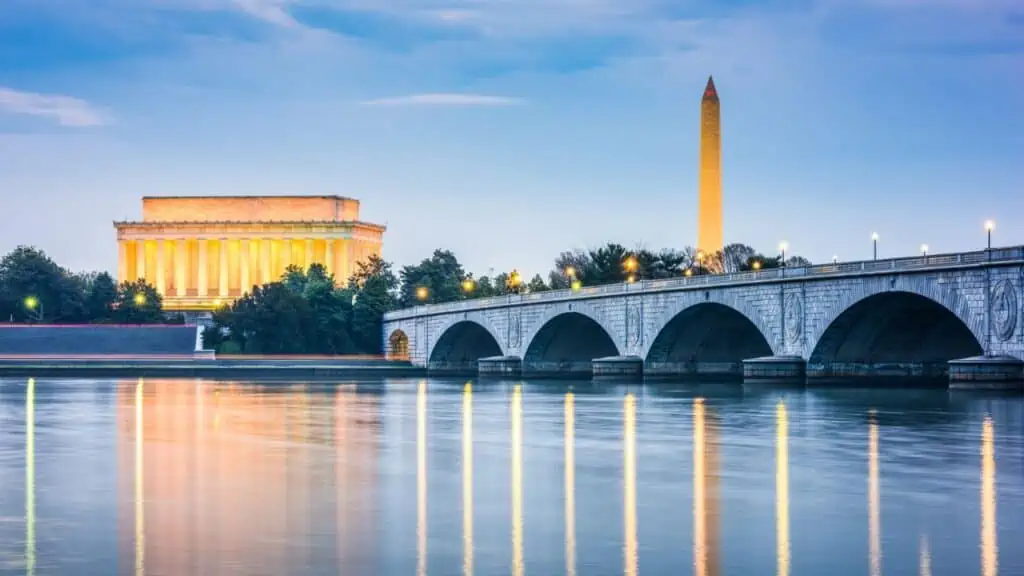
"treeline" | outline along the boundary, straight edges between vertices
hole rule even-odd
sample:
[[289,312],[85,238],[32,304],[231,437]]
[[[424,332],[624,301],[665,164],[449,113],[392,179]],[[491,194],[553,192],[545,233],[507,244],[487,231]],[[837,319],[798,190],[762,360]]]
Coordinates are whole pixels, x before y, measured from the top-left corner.
[[166,316],[162,309],[162,300],[155,287],[143,281],[119,284],[107,273],[74,273],[58,265],[42,251],[33,247],[19,246],[0,260],[0,321],[19,323],[56,323],[71,324],[104,323],[141,324],[173,322],[181,323],[185,320],[179,315]]
[[[563,252],[555,259],[553,268],[544,279],[539,273],[528,279],[520,277],[516,271],[503,272],[493,276],[476,277],[465,271],[452,252],[440,249],[419,264],[403,267],[399,273],[401,288],[398,305],[406,307],[422,303],[441,303],[470,298],[499,296],[514,292],[536,292],[554,289],[566,289],[574,286],[591,286],[633,280],[659,279],[716,273],[725,273],[776,268],[782,264],[780,256],[767,256],[744,244],[731,244],[716,253],[704,254],[688,246],[682,250],[666,249],[656,252],[644,248],[628,249],[620,244],[610,243],[598,248]],[[804,258],[793,256],[786,259],[786,267],[805,266],[811,263]]]

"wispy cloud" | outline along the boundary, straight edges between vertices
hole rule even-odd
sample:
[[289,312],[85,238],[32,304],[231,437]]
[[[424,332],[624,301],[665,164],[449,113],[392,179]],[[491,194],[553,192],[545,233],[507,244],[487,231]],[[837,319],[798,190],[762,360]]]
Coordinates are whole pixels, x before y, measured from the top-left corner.
[[104,125],[108,122],[108,118],[96,108],[84,100],[68,96],[19,91],[8,88],[0,87],[0,112],[49,118],[63,126],[78,127],[87,127]]
[[475,94],[455,93],[424,93],[395,97],[366,100],[359,103],[365,106],[438,106],[461,107],[489,107],[512,106],[525,104],[524,100],[518,98]]
[[231,0],[231,3],[239,10],[253,17],[270,23],[289,28],[297,28],[302,26],[299,23],[288,11],[289,0]]

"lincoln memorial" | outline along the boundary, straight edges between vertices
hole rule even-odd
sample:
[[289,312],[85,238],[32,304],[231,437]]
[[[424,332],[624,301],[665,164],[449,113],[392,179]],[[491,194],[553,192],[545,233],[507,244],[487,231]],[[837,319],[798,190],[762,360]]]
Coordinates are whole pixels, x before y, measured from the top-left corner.
[[356,268],[356,264],[380,253],[385,226],[359,221],[359,200],[335,196],[226,196],[222,197],[143,197],[142,202],[142,221],[115,223],[118,246],[118,282],[146,279],[163,296],[165,309],[187,311],[211,310],[239,297],[257,285],[278,280],[290,265],[306,269],[313,263],[323,264],[340,285],[345,283]]

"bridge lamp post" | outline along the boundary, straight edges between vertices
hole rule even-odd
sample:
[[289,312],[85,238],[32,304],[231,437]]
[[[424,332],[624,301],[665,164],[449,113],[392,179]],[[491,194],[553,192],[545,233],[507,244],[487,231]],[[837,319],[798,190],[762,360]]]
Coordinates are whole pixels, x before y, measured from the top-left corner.
[[785,268],[786,264],[786,252],[788,248],[788,242],[782,241],[779,245],[779,248],[781,255],[780,267]]
[[423,286],[419,286],[416,290],[415,295],[419,301],[423,302],[427,299],[429,295],[429,291],[427,287]]
[[879,237],[878,232],[872,233],[871,237],[873,245],[873,260],[877,260],[877,248]]
[[506,341],[511,347],[511,297],[514,290],[516,292],[521,283],[521,277],[517,270],[513,269],[507,280],[507,303],[506,307],[507,313],[507,322],[506,326],[508,331]]
[[751,266],[754,271],[759,271],[761,268],[761,262],[757,260],[755,260],[752,264]]
[[992,220],[987,220],[985,223],[985,227],[987,234],[987,246],[988,250],[992,250],[992,233],[995,227],[995,222]]
[[467,278],[463,280],[462,285],[463,292],[467,294],[471,294],[475,289],[475,282],[471,278]]
[[923,258],[926,262],[928,251],[928,245],[926,244],[922,244],[920,248],[922,255]]
[[634,275],[638,267],[638,263],[635,257],[631,255],[623,262],[623,266],[626,273],[626,278],[627,282],[631,282],[635,280],[635,276]]

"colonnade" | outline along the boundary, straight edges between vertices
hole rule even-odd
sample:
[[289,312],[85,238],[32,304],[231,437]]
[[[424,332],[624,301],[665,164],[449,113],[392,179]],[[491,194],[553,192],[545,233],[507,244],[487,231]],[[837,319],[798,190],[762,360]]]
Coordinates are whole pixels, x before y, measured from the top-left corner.
[[353,271],[354,263],[366,259],[380,247],[357,239],[344,238],[278,237],[236,238],[147,238],[118,240],[118,282],[146,279],[165,297],[194,298],[225,298],[238,297],[255,285],[276,281],[290,265],[306,269],[313,263],[320,263],[340,282],[346,281]]

